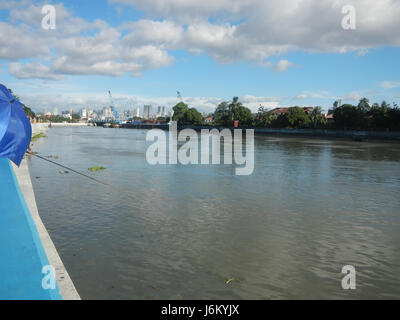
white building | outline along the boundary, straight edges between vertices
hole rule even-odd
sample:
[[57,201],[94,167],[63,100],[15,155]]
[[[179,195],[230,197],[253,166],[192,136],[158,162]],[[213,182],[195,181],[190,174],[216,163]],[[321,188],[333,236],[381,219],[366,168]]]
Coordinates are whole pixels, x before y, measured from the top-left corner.
[[80,110],[80,117],[83,118],[87,118],[88,117],[87,110],[84,108]]
[[140,109],[138,106],[135,110],[134,116],[138,117],[139,119],[140,115]]

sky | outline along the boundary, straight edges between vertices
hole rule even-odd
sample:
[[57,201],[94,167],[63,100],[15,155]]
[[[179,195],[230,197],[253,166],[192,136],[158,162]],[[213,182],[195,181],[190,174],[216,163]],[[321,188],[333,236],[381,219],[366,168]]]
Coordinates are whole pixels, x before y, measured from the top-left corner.
[[[255,113],[260,105],[266,108],[290,106],[321,106],[326,112],[339,97],[343,102],[356,104],[361,97],[368,97],[373,103],[385,100],[389,103],[400,102],[400,0],[245,0],[68,0],[62,1],[0,0],[0,82],[13,90],[24,103],[36,111],[64,110],[85,108],[98,109],[109,104],[108,89],[112,92],[116,107],[121,110],[141,107],[145,104],[173,106],[178,102],[176,92],[180,91],[184,101],[202,112],[212,112],[220,102],[236,96]],[[46,5],[55,6],[55,29],[42,28],[42,21],[46,15],[41,9]],[[349,4],[354,11],[344,10]]]

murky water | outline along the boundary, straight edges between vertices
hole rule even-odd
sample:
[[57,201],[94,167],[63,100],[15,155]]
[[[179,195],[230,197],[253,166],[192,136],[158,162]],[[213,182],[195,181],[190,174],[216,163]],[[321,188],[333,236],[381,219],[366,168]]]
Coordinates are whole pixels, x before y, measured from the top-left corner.
[[[30,168],[40,214],[82,298],[87,299],[272,299],[290,298],[299,299],[371,299],[400,298],[400,144],[379,142],[375,143],[259,136],[255,137],[255,168],[252,176],[235,176],[234,165],[194,166],[172,165],[151,167],[145,160],[146,131],[136,130],[89,128],[56,128],[49,131],[46,138],[38,140],[33,148],[43,156],[59,156],[54,160],[87,173],[87,168],[100,164],[108,169],[92,175],[112,185],[107,187],[71,173],[62,175],[59,168],[35,158],[29,160]],[[356,290],[343,290],[341,285],[343,265],[353,265],[356,269]]]

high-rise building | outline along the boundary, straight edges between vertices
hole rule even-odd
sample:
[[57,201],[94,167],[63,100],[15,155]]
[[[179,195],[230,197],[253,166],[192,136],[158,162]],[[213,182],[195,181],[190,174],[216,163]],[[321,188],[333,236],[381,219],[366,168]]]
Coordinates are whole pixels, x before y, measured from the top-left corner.
[[152,106],[150,105],[144,105],[143,112],[143,116],[145,119],[149,119],[152,118]]
[[135,110],[135,112],[134,116],[138,117],[139,119],[140,115],[140,109],[138,106]]
[[87,118],[87,110],[86,108],[82,108],[79,113],[80,113],[80,117],[83,118]]
[[114,114],[111,109],[110,107],[104,107],[102,111],[102,114],[101,119],[104,120],[115,120],[115,118]]
[[156,118],[163,116],[161,114],[161,106],[158,106],[157,111]]

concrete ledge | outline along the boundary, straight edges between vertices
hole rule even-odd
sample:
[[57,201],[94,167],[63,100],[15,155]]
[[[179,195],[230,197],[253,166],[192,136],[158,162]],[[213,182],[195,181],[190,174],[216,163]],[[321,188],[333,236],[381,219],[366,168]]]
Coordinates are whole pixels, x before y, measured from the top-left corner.
[[39,215],[36,203],[28,167],[27,160],[23,159],[19,168],[13,165],[14,171],[18,181],[20,189],[30,212],[49,262],[55,269],[57,283],[59,287],[61,296],[66,300],[80,300],[80,297],[76,290],[74,285],[49,235]]

